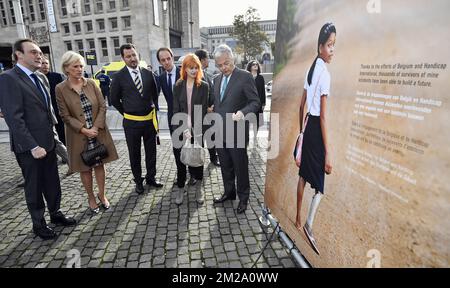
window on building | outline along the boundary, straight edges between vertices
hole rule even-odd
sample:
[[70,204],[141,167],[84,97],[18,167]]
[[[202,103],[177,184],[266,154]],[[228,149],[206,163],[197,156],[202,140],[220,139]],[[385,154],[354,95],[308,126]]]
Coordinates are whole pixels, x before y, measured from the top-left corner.
[[119,37],[112,37],[111,39],[113,44],[114,54],[114,56],[120,56],[120,44]]
[[0,1],[0,9],[1,25],[3,26],[7,26],[8,24],[6,11],[3,1]]
[[38,0],[38,7],[39,19],[40,21],[44,21],[46,20],[46,16],[44,0]]
[[127,0],[121,0],[121,8],[124,9],[128,9],[129,7],[129,1]]
[[103,11],[103,0],[95,0],[95,12],[98,13],[102,13]]
[[95,52],[95,43],[94,39],[87,39],[88,47],[91,52]]
[[172,0],[174,1],[169,1],[169,10],[170,28],[171,28],[178,31],[182,31],[182,17],[181,0]]
[[87,15],[91,14],[91,0],[84,0],[84,4],[83,6],[84,10],[84,14]]
[[109,7],[108,5],[108,10],[112,11],[116,10],[116,1],[114,0],[110,0],[108,1]]
[[132,36],[131,35],[129,36],[124,36],[124,42],[127,43],[133,43]]
[[76,46],[79,52],[84,52],[83,41],[81,40],[77,40],[75,41],[76,45]]
[[28,1],[29,13],[30,20],[31,22],[35,22],[36,20],[36,15],[35,10],[34,1]]
[[80,22],[74,22],[73,25],[74,29],[74,33],[77,34],[81,33],[81,26]]
[[117,18],[111,18],[109,19],[110,25],[110,29],[113,31],[118,29],[118,23]]
[[67,9],[67,5],[66,0],[60,0],[61,15],[62,17],[66,17],[68,13]]
[[93,30],[93,24],[91,20],[83,22],[85,23],[85,31],[88,32],[92,32]]
[[16,24],[16,20],[14,11],[13,2],[14,1],[10,0],[8,1],[10,12],[11,18],[11,22],[13,25]]
[[65,41],[64,43],[66,47],[67,52],[68,51],[71,51],[72,49],[72,43],[69,41]]
[[130,29],[131,27],[131,17],[129,16],[125,16],[127,17],[122,17],[122,23],[123,25],[122,24],[123,29]]
[[97,27],[99,32],[103,32],[105,29],[105,23],[104,19],[98,19],[97,22]]
[[102,57],[108,57],[108,51],[106,38],[103,38],[99,39],[101,49],[101,53]]
[[69,33],[70,35],[70,28],[68,23],[65,23],[61,24],[61,25],[63,29],[62,29],[64,34],[68,35]]
[[153,24],[157,26],[160,26],[159,11],[159,0],[153,0],[153,16],[154,22]]

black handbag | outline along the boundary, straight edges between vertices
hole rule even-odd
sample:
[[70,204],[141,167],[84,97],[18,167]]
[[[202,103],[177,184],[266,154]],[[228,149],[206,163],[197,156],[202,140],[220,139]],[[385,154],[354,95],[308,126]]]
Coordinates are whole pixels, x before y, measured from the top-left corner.
[[95,147],[91,149],[87,149],[81,153],[81,156],[82,160],[86,166],[92,167],[97,166],[102,164],[102,160],[108,157],[108,152],[105,145],[100,143],[97,140],[97,143]]

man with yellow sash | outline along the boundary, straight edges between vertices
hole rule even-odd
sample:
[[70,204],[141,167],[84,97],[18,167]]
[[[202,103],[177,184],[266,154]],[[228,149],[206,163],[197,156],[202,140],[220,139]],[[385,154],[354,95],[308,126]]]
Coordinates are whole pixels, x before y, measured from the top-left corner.
[[120,47],[121,56],[126,66],[115,74],[111,87],[111,98],[113,106],[124,116],[123,125],[128,149],[131,168],[136,186],[135,192],[141,195],[144,191],[141,163],[141,139],[143,139],[145,152],[145,161],[147,173],[145,177],[147,186],[158,188],[164,186],[155,179],[156,173],[156,136],[158,132],[158,125],[155,106],[158,96],[157,87],[152,72],[144,68],[138,66],[139,62],[139,56],[134,44],[125,44]]

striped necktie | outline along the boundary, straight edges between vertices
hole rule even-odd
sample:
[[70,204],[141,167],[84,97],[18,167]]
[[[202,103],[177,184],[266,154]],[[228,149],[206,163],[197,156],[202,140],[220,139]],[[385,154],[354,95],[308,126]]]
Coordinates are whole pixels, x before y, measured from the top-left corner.
[[133,72],[135,76],[134,75],[135,79],[134,77],[134,83],[137,89],[141,95],[142,98],[143,94],[143,88],[142,83],[138,74],[138,71],[134,70]]

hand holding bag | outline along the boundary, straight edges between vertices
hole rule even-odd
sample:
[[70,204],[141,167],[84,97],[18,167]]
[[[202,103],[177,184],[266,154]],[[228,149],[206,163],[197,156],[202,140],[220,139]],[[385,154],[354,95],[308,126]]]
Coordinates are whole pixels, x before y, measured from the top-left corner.
[[108,152],[105,145],[100,143],[96,140],[96,145],[91,149],[86,148],[81,154],[82,161],[83,161],[86,166],[90,167],[94,167],[102,164],[102,160],[108,157]]
[[183,164],[193,167],[199,167],[204,165],[205,159],[205,149],[194,140],[194,141],[193,145],[190,140],[187,140],[183,146],[181,150],[181,152],[180,159]]

